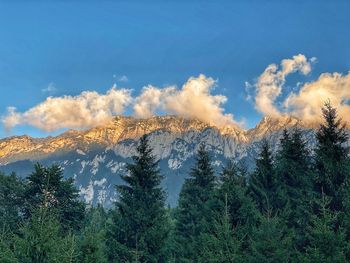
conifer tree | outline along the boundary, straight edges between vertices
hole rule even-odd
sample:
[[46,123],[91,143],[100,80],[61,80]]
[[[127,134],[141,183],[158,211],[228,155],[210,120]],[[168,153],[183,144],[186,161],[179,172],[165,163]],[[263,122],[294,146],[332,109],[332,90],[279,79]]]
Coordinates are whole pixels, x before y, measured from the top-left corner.
[[266,213],[267,211],[276,210],[281,207],[279,198],[280,188],[280,183],[277,178],[274,169],[273,159],[271,150],[267,140],[265,138],[262,142],[260,151],[256,160],[256,167],[252,175],[249,182],[249,191],[251,195],[256,203],[258,208],[262,213]]
[[147,136],[143,136],[140,140],[137,150],[138,155],[133,157],[134,163],[127,165],[128,174],[121,176],[125,184],[117,186],[119,194],[119,199],[116,204],[116,209],[107,234],[110,236],[108,242],[109,260],[120,262],[165,262],[166,258],[165,247],[169,229],[167,215],[165,207],[165,194],[160,185],[163,177],[159,174],[158,163],[155,159],[149,146]]
[[0,229],[8,229],[12,231],[16,231],[18,224],[21,219],[21,215],[23,211],[23,195],[25,187],[23,181],[18,178],[14,173],[8,176],[0,172]]
[[349,140],[348,135],[346,132],[345,126],[340,118],[339,119],[337,113],[328,100],[322,109],[323,119],[324,117],[324,123],[320,125],[316,135],[317,140],[317,144],[315,152],[316,170],[317,174],[316,181],[316,189],[320,195],[322,191],[327,196],[331,198],[330,203],[330,209],[333,211],[344,211],[344,196],[349,186],[350,171],[349,158],[349,150],[345,143]]
[[72,263],[76,260],[78,253],[76,246],[75,237],[70,235],[64,235],[57,217],[54,212],[43,205],[35,211],[31,213],[32,215],[30,219],[28,219],[20,229],[19,234],[14,237],[14,252],[19,261],[25,263]]
[[87,224],[83,230],[82,235],[79,246],[80,255],[79,256],[79,262],[84,263],[102,263],[107,262],[106,254],[105,239],[104,241],[105,234],[106,214],[103,207],[99,206],[95,208],[93,207],[89,209],[87,217],[88,217]]
[[231,224],[230,219],[227,201],[227,196],[226,198],[225,213],[219,217],[214,223],[212,231],[208,234],[204,234],[201,239],[201,244],[202,248],[200,252],[199,258],[199,262],[215,262],[219,263],[244,262],[242,253],[241,248],[242,245],[240,240],[237,236],[234,229]]
[[79,192],[73,184],[73,178],[64,179],[63,174],[63,170],[57,165],[53,165],[50,167],[45,167],[36,163],[34,172],[27,178],[27,182],[24,194],[25,205],[25,209],[24,211],[27,218],[31,217],[31,211],[36,211],[40,205],[44,204],[48,208],[54,209],[58,214],[58,219],[64,230],[68,231],[71,229],[78,229],[84,217],[85,204],[79,200]]
[[345,233],[342,228],[336,227],[338,212],[333,212],[329,209],[330,199],[323,193],[319,204],[320,212],[314,215],[311,222],[308,239],[309,239],[309,243],[306,249],[306,253],[302,257],[301,262],[314,262],[337,263],[349,262],[345,256],[350,252],[349,242],[345,239]]
[[12,241],[12,239],[8,232],[4,232],[0,234],[0,262],[5,263],[19,263],[19,262],[12,250],[10,248],[10,244]]
[[208,202],[212,198],[215,185],[215,177],[214,172],[208,152],[205,149],[205,145],[202,144],[198,151],[195,164],[190,173],[190,177],[186,179],[181,191],[179,199],[179,203],[176,214],[176,220],[175,235],[177,247],[177,262],[189,262],[196,261],[200,252],[200,236],[206,232],[209,226],[210,214]]
[[288,222],[288,227],[290,227],[297,232],[296,239],[297,237],[296,244],[298,248],[303,248],[305,244],[304,233],[305,235],[305,228],[309,222],[312,211],[313,192],[311,166],[311,158],[305,142],[302,136],[302,131],[298,128],[294,128],[291,133],[285,130],[282,137],[280,147],[277,154],[275,168],[277,177],[280,183],[281,195],[281,199],[285,205],[282,207],[280,215]]
[[290,262],[294,253],[292,242],[292,238],[293,234],[287,228],[285,224],[276,215],[272,215],[272,211],[268,211],[261,216],[261,222],[259,226],[255,229],[252,235],[251,246],[251,251],[249,254],[249,262],[264,263],[273,263]]
[[258,211],[251,197],[247,193],[247,184],[246,182],[247,178],[243,171],[243,174],[241,165],[236,163],[232,160],[230,160],[221,172],[219,179],[219,186],[215,192],[215,196],[218,208],[219,214],[227,207],[229,219],[230,223],[235,230],[238,237],[241,239],[248,237],[258,220]]

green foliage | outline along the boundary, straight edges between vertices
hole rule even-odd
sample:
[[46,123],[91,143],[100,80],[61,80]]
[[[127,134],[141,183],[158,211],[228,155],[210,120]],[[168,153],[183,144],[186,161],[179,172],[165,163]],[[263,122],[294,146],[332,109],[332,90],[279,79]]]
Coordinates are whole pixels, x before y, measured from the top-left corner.
[[249,254],[249,262],[264,263],[274,263],[289,262],[291,261],[294,250],[292,246],[292,240],[293,234],[287,229],[285,224],[276,216],[271,216],[271,212],[268,211],[265,215],[262,215],[261,224],[255,230],[252,235],[251,247],[251,251]]
[[256,166],[255,170],[251,176],[249,184],[249,190],[260,211],[263,213],[272,209],[274,211],[281,207],[280,200],[280,188],[281,186],[274,170],[272,153],[269,145],[267,140],[263,140],[260,152],[256,160]]
[[258,221],[258,211],[251,197],[247,193],[247,187],[245,171],[244,167],[242,165],[238,164],[231,160],[227,164],[222,171],[219,178],[219,185],[216,190],[215,193],[216,210],[220,213],[226,209],[228,213],[230,223],[235,229],[236,233],[241,240],[246,239]]
[[85,206],[83,202],[79,200],[79,191],[74,187],[72,178],[66,179],[63,178],[63,171],[59,166],[55,165],[48,167],[44,167],[37,163],[34,168],[34,172],[28,176],[26,188],[24,193],[25,207],[25,214],[27,218],[31,216],[31,211],[36,209],[41,206],[56,209],[58,215],[58,219],[66,231],[73,229],[75,230],[79,228],[80,223],[83,219]]
[[78,253],[74,236],[63,236],[61,228],[56,216],[52,211],[44,207],[42,207],[33,212],[31,217],[19,230],[20,234],[15,236],[14,241],[14,252],[19,261],[25,263],[55,263],[53,262],[68,263],[75,262]]
[[10,244],[11,238],[7,232],[5,232],[0,234],[0,262],[5,263],[19,263],[19,262],[12,250],[10,248]]
[[107,216],[104,210],[100,205],[96,208],[90,208],[87,214],[88,222],[84,229],[83,229],[79,246],[80,255],[79,256],[79,262],[84,263],[102,263],[107,262],[107,258],[105,252],[106,250],[104,238],[105,236],[105,227]]
[[349,151],[345,144],[348,138],[345,129],[337,117],[336,110],[327,102],[322,112],[325,122],[317,132],[317,144],[314,157],[308,151],[300,130],[284,131],[275,157],[265,139],[262,144],[261,150],[256,161],[256,168],[250,176],[244,166],[231,160],[216,178],[208,152],[202,144],[199,150],[196,161],[182,188],[177,209],[165,208],[165,193],[161,186],[162,177],[159,172],[158,164],[153,155],[146,136],[142,137],[132,164],[127,165],[128,173],[122,176],[124,184],[117,186],[119,197],[115,209],[106,212],[102,206],[92,207],[86,210],[84,205],[78,198],[78,190],[74,187],[72,179],[64,180],[62,171],[58,166],[44,167],[37,164],[33,173],[24,181],[13,175],[0,174],[0,262],[9,263],[59,263],[150,262],[263,262],[309,262],[335,263],[350,262],[350,166]]
[[109,231],[110,237],[109,245],[113,247],[109,256],[110,260],[152,262],[165,262],[166,258],[165,251],[165,246],[169,230],[169,224],[167,214],[165,208],[165,194],[160,185],[162,178],[158,169],[158,164],[153,155],[146,136],[143,136],[137,149],[138,155],[133,157],[134,163],[127,165],[128,174],[121,176],[125,183],[125,185],[116,186],[119,193],[119,199],[116,204],[116,210],[113,216],[113,220]]
[[23,199],[24,185],[23,181],[18,178],[14,173],[8,176],[0,172],[0,229],[7,228],[11,230],[16,230],[18,223],[21,218],[21,213],[23,206]]
[[335,263],[348,262],[346,256],[349,252],[349,243],[346,239],[345,233],[341,228],[336,228],[337,216],[338,216],[337,212],[332,212],[329,208],[330,200],[324,195],[322,195],[322,200],[320,204],[319,203],[320,210],[318,214],[313,216],[308,237],[309,241],[309,245],[306,249],[306,253],[303,255],[302,260],[304,262],[314,262]]
[[291,133],[285,130],[282,137],[280,147],[276,157],[275,170],[277,176],[280,182],[280,189],[282,189],[280,196],[284,204],[280,212],[283,219],[287,222],[288,226],[298,233],[296,235],[295,245],[301,249],[305,246],[305,229],[309,222],[312,212],[312,204],[314,197],[312,182],[313,180],[313,174],[311,168],[311,157],[307,148],[301,132],[298,128],[294,128]]
[[349,149],[345,145],[348,139],[348,136],[345,129],[345,124],[338,118],[336,109],[331,106],[330,102],[327,102],[322,109],[323,116],[325,122],[320,127],[316,134],[317,140],[317,145],[315,151],[316,169],[317,173],[316,184],[317,190],[320,195],[322,191],[327,196],[331,197],[330,204],[330,208],[334,211],[344,211],[343,201],[345,192],[347,191],[346,187],[348,187],[350,174]]
[[215,177],[208,152],[205,150],[205,146],[201,145],[197,155],[196,162],[191,171],[189,178],[187,178],[182,188],[179,199],[179,204],[176,213],[176,220],[175,233],[177,252],[176,250],[178,261],[195,260],[197,257],[201,248],[199,241],[200,235],[204,234],[208,229],[211,214],[208,203],[212,198],[215,185]]
[[238,239],[230,221],[230,218],[227,211],[222,217],[215,221],[213,228],[210,234],[204,234],[201,238],[201,242],[202,248],[199,255],[199,262],[223,263],[238,262],[244,262],[241,247],[241,243],[239,239]]

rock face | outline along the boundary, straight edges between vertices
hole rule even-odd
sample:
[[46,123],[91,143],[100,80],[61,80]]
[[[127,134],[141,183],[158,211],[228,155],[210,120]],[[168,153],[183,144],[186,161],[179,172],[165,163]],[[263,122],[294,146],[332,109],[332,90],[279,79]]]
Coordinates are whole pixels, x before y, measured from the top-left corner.
[[89,204],[101,203],[109,208],[117,198],[114,185],[121,183],[120,175],[126,172],[125,167],[135,153],[139,137],[144,134],[148,134],[153,153],[159,160],[160,169],[165,178],[163,184],[168,193],[168,201],[170,205],[175,205],[183,182],[189,172],[194,161],[195,155],[201,143],[205,144],[213,159],[213,164],[219,172],[224,163],[231,158],[245,162],[248,167],[253,167],[255,158],[259,148],[260,141],[266,136],[275,150],[277,149],[280,135],[284,128],[288,129],[298,126],[304,131],[306,139],[312,147],[314,143],[314,130],[293,117],[286,117],[279,119],[264,117],[260,123],[253,129],[245,130],[233,125],[218,128],[196,119],[187,119],[175,116],[158,116],[145,119],[139,119],[118,116],[109,123],[84,131],[68,131],[56,137],[38,138],[32,138],[28,136],[11,137],[0,140],[0,169],[6,173],[14,171],[21,176],[28,176],[35,162],[39,162],[45,165],[58,164],[64,169],[65,176],[74,178],[76,185],[80,190],[82,198]]

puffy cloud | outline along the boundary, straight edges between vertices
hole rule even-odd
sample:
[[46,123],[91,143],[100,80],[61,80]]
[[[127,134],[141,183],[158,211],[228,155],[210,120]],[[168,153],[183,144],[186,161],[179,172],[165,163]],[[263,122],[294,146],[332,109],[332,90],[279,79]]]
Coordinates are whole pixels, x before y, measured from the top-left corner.
[[161,89],[151,85],[144,87],[141,93],[135,100],[134,107],[133,105],[134,113],[135,117],[142,118],[146,118],[151,116],[155,114],[157,110],[163,106],[164,106],[164,99],[168,94],[170,92],[174,89],[170,87],[169,87],[162,89]]
[[235,124],[232,114],[225,114],[221,104],[226,103],[227,99],[224,95],[212,95],[211,92],[216,85],[216,81],[203,75],[199,75],[198,77],[192,77],[179,89],[173,86],[166,87],[162,89],[151,86],[145,87],[140,96],[136,100],[134,107],[134,112],[137,117],[148,117],[156,113],[159,109],[167,113],[182,116],[188,118],[196,118],[214,125],[221,126]]
[[22,113],[16,111],[15,107],[8,107],[8,114],[3,118],[3,122],[6,128],[9,129],[17,125],[30,125],[46,131],[52,131],[64,128],[85,128],[94,126],[108,121],[114,115],[123,113],[126,106],[131,103],[132,99],[129,90],[124,89],[118,90],[114,86],[104,94],[100,94],[94,91],[85,91],[76,96],[48,97],[45,101]]
[[[284,94],[285,99],[276,103],[278,97],[284,93],[283,90],[287,75],[298,72],[304,75],[308,74],[311,70],[311,66],[316,60],[316,58],[307,59],[304,55],[299,54],[291,59],[284,59],[279,67],[275,64],[270,64],[259,77],[253,88],[255,88],[255,106],[260,112],[273,117],[279,117],[286,114],[294,116],[302,120],[306,123],[315,124],[322,121],[321,108],[328,99],[337,109],[341,117],[350,116],[350,108],[349,104],[350,96],[350,73],[343,75],[339,73],[322,73],[317,80],[303,84],[298,82],[296,86],[297,91]],[[249,91],[253,86],[246,82],[246,87]]]
[[333,106],[337,108],[339,115],[343,117],[350,116],[350,108],[349,104],[350,96],[350,72],[344,76],[338,73],[327,73],[321,74],[319,78],[315,81],[304,84],[298,92],[293,92],[289,94],[283,104],[284,104],[286,111],[308,123],[317,123],[322,120],[320,108],[322,107],[325,101],[330,100]]
[[78,129],[92,127],[103,123],[109,120],[113,115],[123,114],[127,106],[132,105],[133,111],[133,116],[141,118],[146,118],[151,116],[160,112],[182,116],[188,118],[196,118],[214,125],[220,126],[232,124],[236,124],[233,118],[232,114],[225,114],[222,106],[227,100],[226,96],[210,94],[216,85],[216,81],[203,75],[196,77],[192,77],[180,88],[173,86],[169,86],[162,88],[158,88],[150,85],[143,88],[140,95],[134,98],[131,95],[131,90],[125,89],[118,90],[114,85],[106,94],[100,94],[94,91],[85,91],[76,96],[49,97],[44,101],[24,112],[19,112],[13,107],[9,107],[7,114],[2,120],[6,128],[9,129],[18,125],[30,125],[46,131],[52,131],[65,128]]
[[234,124],[235,122],[232,114],[225,114],[221,104],[227,103],[227,97],[222,95],[212,95],[211,92],[216,83],[213,78],[208,78],[203,75],[196,78],[192,77],[184,84],[181,90],[175,90],[172,92],[168,92],[168,96],[165,97],[164,104],[164,108],[167,112],[178,115],[191,118],[197,118],[203,121],[220,126]]
[[274,117],[279,117],[281,113],[278,108],[275,104],[276,99],[281,95],[283,86],[286,80],[286,76],[290,74],[295,72],[299,72],[304,75],[308,74],[311,70],[311,63],[314,62],[315,58],[308,60],[304,55],[301,54],[294,56],[290,59],[285,59],[281,61],[280,66],[274,64],[270,64],[260,76],[257,81],[255,85],[256,91],[255,101],[255,105],[256,109],[265,114]]

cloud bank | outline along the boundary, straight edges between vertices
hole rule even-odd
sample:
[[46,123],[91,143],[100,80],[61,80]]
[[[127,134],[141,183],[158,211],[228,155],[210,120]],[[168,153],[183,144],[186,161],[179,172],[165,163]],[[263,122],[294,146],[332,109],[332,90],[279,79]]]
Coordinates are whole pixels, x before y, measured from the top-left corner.
[[[343,75],[339,73],[322,73],[317,80],[303,84],[297,83],[297,91],[286,93],[285,88],[286,77],[290,74],[298,72],[304,76],[311,72],[312,64],[315,62],[316,58],[307,59],[304,55],[300,54],[288,59],[282,60],[279,66],[275,64],[270,64],[258,78],[254,85],[255,91],[255,95],[248,94],[248,98],[254,97],[255,108],[265,115],[277,118],[286,115],[291,115],[300,119],[306,123],[319,123],[322,121],[321,108],[327,100],[330,100],[333,106],[336,107],[340,116],[350,116],[350,108],[349,104],[350,96],[350,73]],[[284,99],[278,99],[283,93]]]
[[[109,121],[113,116],[123,114],[128,110],[134,117],[145,118],[159,114],[171,114],[191,118],[195,118],[220,127],[227,125],[239,125],[231,113],[225,113],[224,106],[227,101],[227,97],[220,94],[212,94],[218,82],[204,74],[197,77],[191,77],[180,87],[170,85],[162,88],[150,85],[144,87],[138,96],[132,96],[130,89],[118,89],[115,85],[103,95],[94,91],[85,91],[76,96],[49,97],[44,101],[23,112],[17,111],[15,107],[8,107],[7,114],[1,119],[4,125],[8,130],[18,125],[29,125],[49,132],[65,128],[78,129],[89,128]],[[248,99],[253,100],[257,110],[265,115],[277,118],[288,115],[292,115],[307,123],[318,123],[322,121],[321,108],[326,100],[330,100],[334,107],[336,107],[341,117],[350,116],[350,72],[344,75],[337,73],[323,73],[316,80],[304,83],[297,82],[294,91],[288,91],[285,84],[288,76],[297,73],[303,75],[309,74],[316,59],[300,54],[287,59],[283,59],[279,64],[269,64],[253,85],[247,82],[246,87],[254,89],[254,94],[248,94]]]
[[220,126],[236,123],[231,114],[225,114],[222,106],[228,99],[222,95],[213,95],[211,93],[216,84],[216,81],[203,75],[196,77],[191,77],[180,89],[175,86],[170,86],[162,88],[155,87],[150,85],[143,88],[141,94],[136,97],[131,97],[131,89],[118,89],[114,86],[104,94],[100,94],[94,91],[85,91],[76,96],[49,97],[44,101],[24,112],[18,112],[15,107],[8,107],[7,115],[3,117],[2,121],[6,128],[10,129],[18,125],[29,125],[49,132],[64,128],[77,129],[87,128],[102,124],[110,120],[112,116],[124,114],[128,106],[132,107],[134,116],[141,118],[149,117],[156,114],[160,111],[169,114],[179,115],[188,118],[196,118],[214,125]]
[[203,75],[199,75],[199,77],[192,77],[179,89],[174,86],[172,86],[161,89],[151,86],[144,88],[140,96],[136,100],[134,107],[134,112],[137,117],[148,117],[155,114],[155,112],[159,109],[167,113],[181,116],[189,118],[197,118],[203,121],[219,126],[237,124],[232,114],[225,114],[222,105],[227,102],[227,97],[220,95],[212,95],[211,93],[216,84],[216,81]]
[[44,101],[24,112],[17,112],[15,107],[9,107],[7,115],[2,120],[6,128],[10,129],[18,125],[28,125],[33,126],[42,130],[50,132],[55,130],[67,128],[76,129],[92,127],[110,120],[111,116],[123,113],[126,106],[132,102],[132,98],[130,94],[130,90],[122,89],[118,91],[114,85],[106,94],[100,94],[94,91],[85,91],[76,96],[49,97]]

